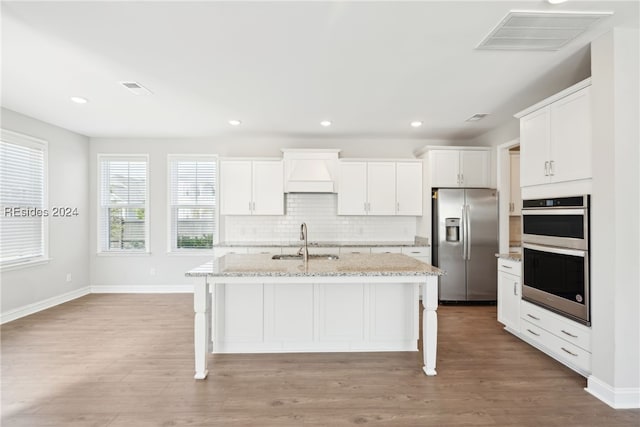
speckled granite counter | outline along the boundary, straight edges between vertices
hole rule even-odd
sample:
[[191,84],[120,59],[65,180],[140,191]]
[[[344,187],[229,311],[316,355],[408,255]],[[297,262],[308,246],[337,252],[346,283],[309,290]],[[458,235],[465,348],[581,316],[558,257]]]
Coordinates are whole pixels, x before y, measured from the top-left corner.
[[500,259],[505,259],[513,261],[520,262],[521,260],[521,254],[519,253],[507,253],[499,254],[495,254],[495,256]]
[[441,270],[405,255],[397,254],[350,254],[342,255],[336,260],[325,260],[315,259],[309,260],[307,264],[300,260],[273,260],[270,255],[263,254],[247,255],[230,254],[216,259],[187,272],[186,275],[192,277],[202,277],[206,276],[221,277],[283,277],[314,276],[327,277],[380,276],[412,276],[441,275],[445,273]]
[[436,375],[438,277],[443,271],[406,255],[405,254],[346,254],[337,259],[310,259],[306,264],[300,260],[273,260],[269,254],[228,254],[187,272],[186,276],[199,278],[194,284],[194,331],[195,379],[205,379],[208,374],[208,353],[338,352],[391,351],[417,351],[420,327],[419,298],[422,294],[422,314],[423,372],[429,376]]
[[[417,237],[415,241],[335,241],[309,242],[309,247],[429,247],[427,239]],[[300,240],[291,240],[293,241],[265,242],[239,242],[229,241],[217,243],[214,247],[300,247]]]

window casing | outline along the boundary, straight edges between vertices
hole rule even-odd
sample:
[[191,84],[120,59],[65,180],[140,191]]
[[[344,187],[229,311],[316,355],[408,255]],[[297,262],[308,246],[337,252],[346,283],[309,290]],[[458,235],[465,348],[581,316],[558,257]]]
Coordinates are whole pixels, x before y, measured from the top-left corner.
[[148,165],[148,157],[144,155],[123,156],[99,155],[99,187],[100,191],[98,220],[99,226],[98,251],[104,253],[122,253],[149,252]]
[[205,250],[212,250],[214,244],[218,242],[217,175],[217,156],[179,156],[171,155],[169,159],[169,248],[170,252],[199,252]]
[[46,141],[2,129],[0,133],[0,242],[0,267],[5,268],[42,262],[48,260],[48,211],[47,206],[48,154]]

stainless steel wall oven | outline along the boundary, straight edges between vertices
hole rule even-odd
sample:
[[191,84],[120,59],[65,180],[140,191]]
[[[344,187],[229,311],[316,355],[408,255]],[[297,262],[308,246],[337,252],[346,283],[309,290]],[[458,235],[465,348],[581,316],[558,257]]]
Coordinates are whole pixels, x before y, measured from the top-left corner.
[[589,213],[590,195],[549,199],[524,200],[522,213],[523,243],[523,299],[542,306],[585,324],[590,324],[589,245]]

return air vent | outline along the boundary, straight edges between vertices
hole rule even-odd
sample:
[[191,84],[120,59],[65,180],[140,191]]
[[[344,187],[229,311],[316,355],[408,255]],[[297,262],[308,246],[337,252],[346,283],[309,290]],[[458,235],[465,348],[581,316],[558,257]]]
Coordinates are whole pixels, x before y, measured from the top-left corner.
[[614,12],[580,12],[510,11],[505,17],[477,47],[478,50],[518,50],[551,51],[558,50],[603,19],[612,15]]
[[131,92],[136,95],[149,95],[153,94],[151,91],[144,87],[140,84],[136,82],[126,81],[121,81],[120,84]]

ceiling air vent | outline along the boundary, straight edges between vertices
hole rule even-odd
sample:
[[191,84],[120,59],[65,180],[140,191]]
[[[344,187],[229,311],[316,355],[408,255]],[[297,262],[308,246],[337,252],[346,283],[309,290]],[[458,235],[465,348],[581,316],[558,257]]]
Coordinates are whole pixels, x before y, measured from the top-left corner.
[[136,95],[151,95],[152,93],[151,91],[144,87],[140,84],[136,82],[126,81],[121,81],[123,82],[118,82],[132,93]]
[[484,118],[490,114],[486,113],[477,113],[465,120],[467,122],[471,122],[478,121]]
[[480,50],[519,50],[552,51],[558,50],[604,18],[611,16],[614,12],[572,12],[568,11],[556,12],[534,11],[510,11],[505,17],[476,48]]

